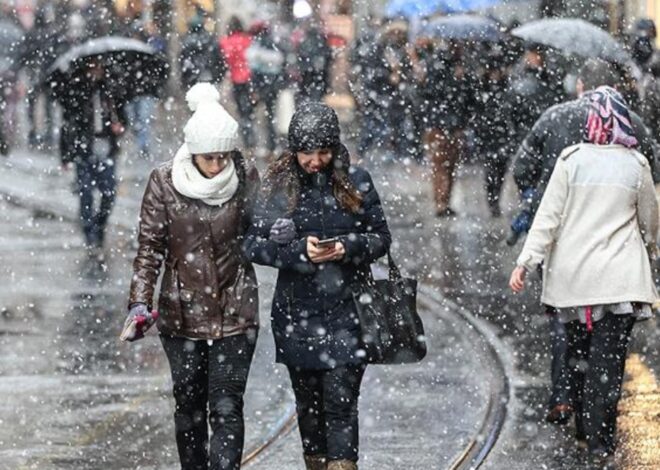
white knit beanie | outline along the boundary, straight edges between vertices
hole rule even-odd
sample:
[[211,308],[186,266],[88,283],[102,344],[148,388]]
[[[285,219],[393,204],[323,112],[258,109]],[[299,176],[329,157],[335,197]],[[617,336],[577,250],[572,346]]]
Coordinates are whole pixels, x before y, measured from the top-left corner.
[[193,114],[187,123],[184,129],[185,142],[190,153],[194,155],[200,154],[231,151],[236,149],[238,141],[238,124],[229,114],[220,103],[220,95],[216,88],[210,83],[197,83],[186,93],[186,100]]

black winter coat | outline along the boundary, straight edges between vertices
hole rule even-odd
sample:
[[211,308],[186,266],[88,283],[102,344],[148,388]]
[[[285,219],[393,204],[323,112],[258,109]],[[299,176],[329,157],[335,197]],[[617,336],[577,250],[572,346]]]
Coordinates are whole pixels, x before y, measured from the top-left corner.
[[504,115],[510,118],[511,133],[517,144],[519,144],[543,112],[552,106],[562,102],[564,98],[560,82],[550,73],[544,70],[534,70],[520,65],[512,72],[504,99]]
[[[556,161],[564,148],[583,142],[583,134],[589,105],[585,99],[578,99],[551,107],[541,115],[525,138],[516,154],[513,170],[514,178],[518,188],[522,191],[529,188],[537,188],[537,200],[533,202],[532,207],[536,209],[544,192],[555,166]],[[631,111],[630,115],[635,133],[640,143],[639,150],[649,161],[654,181],[659,182],[659,175],[656,167],[657,155],[657,146],[649,130],[638,115]]]
[[[62,106],[62,123],[60,137],[60,154],[63,163],[76,163],[93,158],[102,159],[115,158],[119,151],[119,139],[111,130],[111,124],[115,122],[126,123],[124,104],[117,105],[112,92],[101,84],[94,85],[85,81],[80,81],[66,91],[60,91],[58,98]],[[96,129],[95,114],[98,110],[100,114],[100,128]],[[102,108],[95,110],[95,101]]]
[[453,59],[443,59],[427,55],[421,58],[424,67],[427,71],[425,81],[418,85],[418,90],[425,122],[428,128],[438,128],[450,131],[466,128],[477,107],[478,83],[472,72],[468,70],[465,64],[457,62]]
[[218,82],[221,82],[226,72],[226,65],[218,43],[213,35],[207,32],[202,28],[195,28],[184,37],[181,44],[181,53],[180,60],[181,74],[184,85],[189,88],[202,79]]
[[[288,216],[286,196],[275,193],[266,200],[262,199],[256,207],[252,226],[248,233],[244,248],[249,259],[255,263],[277,267],[279,271],[272,308],[272,326],[275,338],[277,362],[304,369],[328,369],[348,364],[362,363],[360,327],[350,287],[363,278],[371,263],[386,254],[391,242],[391,237],[376,189],[368,172],[353,166],[349,172],[350,181],[364,196],[362,207],[356,215],[343,209],[334,196],[329,178],[327,174],[308,175],[299,170],[301,193],[297,207]],[[307,258],[306,237],[311,235],[321,238],[338,237],[347,251],[343,261],[314,264]],[[278,217],[291,217],[296,225],[298,239],[287,245],[280,245],[269,239],[270,228]]]

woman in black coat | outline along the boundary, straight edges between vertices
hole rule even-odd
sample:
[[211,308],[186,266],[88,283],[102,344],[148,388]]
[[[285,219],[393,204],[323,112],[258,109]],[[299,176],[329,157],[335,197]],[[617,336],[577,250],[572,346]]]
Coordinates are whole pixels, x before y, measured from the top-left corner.
[[[361,347],[360,327],[351,288],[368,273],[370,263],[387,253],[391,238],[377,192],[368,171],[351,166],[348,151],[341,142],[337,116],[332,109],[320,103],[305,103],[294,114],[289,131],[289,148],[268,169],[261,199],[245,243],[246,253],[253,262],[279,268],[279,273],[272,309],[272,323],[276,345],[276,359],[288,367],[297,403],[298,417],[307,469],[357,469],[358,451],[358,399],[360,386],[366,365],[365,354]],[[335,238],[325,246],[318,241]]]

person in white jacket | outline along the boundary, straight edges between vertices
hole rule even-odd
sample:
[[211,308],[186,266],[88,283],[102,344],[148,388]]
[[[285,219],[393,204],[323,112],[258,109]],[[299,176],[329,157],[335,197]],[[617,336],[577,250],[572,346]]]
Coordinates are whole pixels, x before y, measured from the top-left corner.
[[617,403],[619,399],[627,350],[635,320],[652,316],[651,306],[658,297],[651,271],[651,259],[654,253],[658,228],[658,206],[648,160],[635,149],[638,144],[631,127],[628,109],[621,95],[611,87],[600,87],[590,96],[591,106],[584,128],[584,143],[565,148],[558,160],[529,233],[510,280],[510,286],[514,292],[522,292],[527,273],[543,263],[543,285],[542,302],[555,308],[568,333],[568,348],[562,385],[570,389],[576,416],[577,439],[586,443],[591,454],[597,458],[610,456],[614,453]]

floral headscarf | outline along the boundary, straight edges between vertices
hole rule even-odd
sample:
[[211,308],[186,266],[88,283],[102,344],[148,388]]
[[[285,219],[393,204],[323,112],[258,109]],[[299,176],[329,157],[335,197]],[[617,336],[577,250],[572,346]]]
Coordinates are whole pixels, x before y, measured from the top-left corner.
[[618,144],[631,148],[638,146],[638,141],[632,128],[630,113],[623,97],[613,88],[606,86],[602,86],[584,95],[590,105],[584,131],[584,141],[597,145]]

